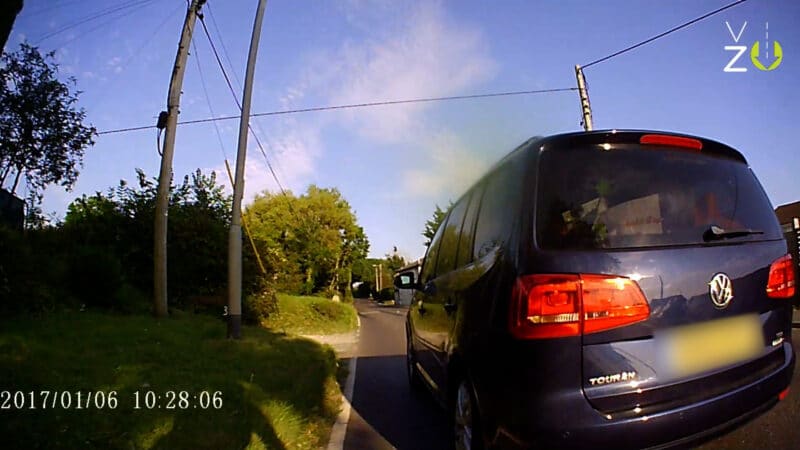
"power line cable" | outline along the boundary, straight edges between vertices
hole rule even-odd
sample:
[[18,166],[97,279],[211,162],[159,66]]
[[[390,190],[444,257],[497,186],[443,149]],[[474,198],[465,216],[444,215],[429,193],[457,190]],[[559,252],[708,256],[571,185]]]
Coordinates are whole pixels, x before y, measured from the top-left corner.
[[[153,30],[149,37],[142,42],[125,60],[123,63],[118,66],[124,68],[129,66],[127,65],[143,51],[148,44],[150,44],[161,31],[167,23],[177,11],[183,8],[183,5],[179,3],[177,7],[168,13],[160,23]],[[107,98],[105,94],[114,86],[114,81],[116,81],[120,78],[116,77],[108,83],[104,89],[98,94],[94,94],[102,100]],[[96,104],[93,108],[97,108]]]
[[[220,69],[236,104],[240,112],[242,111],[242,107],[234,88],[229,78],[206,25],[203,17],[200,15],[200,21],[216,59]],[[248,129],[254,138],[272,176],[282,193],[286,195],[286,193],[273,167],[268,158],[261,142],[250,123],[248,121]]]
[[[192,45],[195,55],[195,61],[196,61],[202,89],[206,99],[209,111],[212,117],[216,116],[210,99],[199,59],[199,54],[193,38]],[[227,164],[228,157],[219,127],[215,120],[213,123],[223,156]],[[231,179],[232,185],[233,187],[233,183]]]
[[241,87],[241,82],[227,50],[224,39],[222,37],[221,33],[214,16],[211,7],[211,2],[207,2],[206,8],[211,18],[212,24],[220,40],[220,43],[227,63],[230,68],[234,78],[237,84],[237,87]]
[[726,10],[747,1],[748,0],[738,0],[734,2],[717,9],[694,19],[672,28],[664,32],[614,53],[586,64],[581,67],[584,69],[630,51],[654,41],[679,30],[689,26],[702,20]]
[[[260,117],[337,110],[350,109],[366,107],[445,101],[499,97],[506,96],[529,95],[550,93],[578,91],[577,87],[570,87],[568,88],[559,88],[521,91],[514,91],[493,93],[438,97],[372,102],[295,109],[274,111],[251,114],[251,117]],[[231,120],[240,118],[240,115],[234,115],[211,118],[189,120],[178,122],[179,125],[184,125],[204,123],[215,121]],[[96,133],[99,135],[104,135],[143,130],[155,128],[155,125],[148,125],[106,130]]]
[[155,0],[141,0],[137,1],[127,2],[126,4],[120,5],[102,10],[85,17],[44,35],[39,38],[34,44],[38,44],[52,37],[74,28],[81,25],[118,12],[127,9],[145,5],[145,4],[153,2]]
[[18,17],[21,19],[33,17],[39,15],[43,13],[53,12],[64,7],[70,5],[84,2],[86,0],[74,0],[70,1],[65,1],[61,3],[53,4],[35,10],[27,14],[23,9],[23,13]]
[[65,47],[69,44],[83,37],[109,25],[121,19],[129,16],[135,13],[141,11],[138,9],[131,9],[127,11],[123,11],[118,16],[113,16],[91,28],[90,28],[83,32],[76,35],[64,42],[60,44],[61,48]]
[[[253,237],[247,220],[245,214],[242,217],[245,231],[254,253],[259,267],[263,275],[268,275]],[[195,55],[195,59],[202,86],[210,113],[213,117],[215,115],[205,83],[198,52],[194,40],[191,43]],[[234,180],[231,171],[220,130],[216,122],[213,122],[224,159],[225,167],[232,188],[234,185]]]
[[[215,19],[210,3],[209,1],[206,5],[206,10],[211,18],[211,21],[220,43],[222,49],[222,53],[226,61],[236,83],[236,87],[240,88],[241,84],[235,67],[231,59],[223,37]],[[249,125],[250,126],[254,124],[258,131],[266,141],[267,150],[275,147],[270,141],[269,135],[263,131],[259,120],[251,118]],[[273,151],[275,168],[283,175],[285,175],[280,160],[278,157],[277,152]]]

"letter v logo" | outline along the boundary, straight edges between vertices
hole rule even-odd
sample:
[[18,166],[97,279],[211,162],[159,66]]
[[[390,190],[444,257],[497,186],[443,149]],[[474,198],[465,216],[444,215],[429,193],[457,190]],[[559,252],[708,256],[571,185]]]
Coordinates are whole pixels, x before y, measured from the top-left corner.
[[734,35],[734,33],[728,21],[725,22],[725,23],[729,32],[735,43],[738,43],[740,38],[743,33],[743,32],[747,25],[747,21],[746,20],[740,29],[738,35]]

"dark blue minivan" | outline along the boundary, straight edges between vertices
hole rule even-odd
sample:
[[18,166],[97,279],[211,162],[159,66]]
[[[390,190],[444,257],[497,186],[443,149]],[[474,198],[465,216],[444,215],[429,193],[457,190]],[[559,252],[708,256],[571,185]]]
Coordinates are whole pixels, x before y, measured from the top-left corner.
[[611,130],[530,139],[504,158],[453,205],[427,250],[418,281],[403,286],[416,288],[407,319],[407,369],[412,386],[426,386],[451,414],[457,449],[509,448],[657,448],[686,446],[718,435],[768,410],[787,394],[795,362],[791,341],[791,317],[796,275],[770,201],[741,153],[726,145],[698,137],[659,132]]

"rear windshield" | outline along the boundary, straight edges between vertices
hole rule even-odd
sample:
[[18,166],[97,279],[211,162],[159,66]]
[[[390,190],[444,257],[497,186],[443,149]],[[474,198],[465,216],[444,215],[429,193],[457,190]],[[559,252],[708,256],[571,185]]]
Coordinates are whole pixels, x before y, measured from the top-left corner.
[[[536,228],[538,247],[545,249],[604,249],[737,242],[752,240],[781,239],[780,230],[768,199],[751,170],[741,162],[699,154],[647,147],[632,146],[625,149],[607,151],[591,149],[549,150],[542,153],[540,161]],[[742,233],[730,233],[724,238],[708,235],[712,224],[717,232],[746,231]],[[760,234],[749,234],[747,230],[764,232]]]

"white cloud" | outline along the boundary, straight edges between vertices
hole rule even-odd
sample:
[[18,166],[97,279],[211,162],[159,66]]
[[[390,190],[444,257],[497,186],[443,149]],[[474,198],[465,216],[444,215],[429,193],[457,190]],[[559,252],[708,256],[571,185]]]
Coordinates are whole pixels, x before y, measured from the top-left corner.
[[488,167],[487,161],[477,158],[475,151],[470,151],[456,135],[448,131],[443,131],[434,135],[422,143],[428,157],[424,164],[425,169],[411,169],[403,173],[402,178],[403,193],[414,196],[438,199],[447,197],[454,201],[462,193],[483,174]]
[[[312,88],[322,85],[331,104],[345,104],[391,100],[448,96],[458,94],[487,80],[495,73],[496,68],[480,31],[472,26],[455,23],[447,19],[441,7],[434,3],[423,3],[393,32],[369,39],[360,44],[346,43],[331,54],[318,56],[306,84]],[[394,142],[406,140],[409,135],[418,134],[425,125],[424,112],[430,107],[431,103],[417,103],[346,111],[338,116],[346,126],[356,129],[362,136],[381,142]]]
[[122,58],[118,56],[113,57],[107,61],[107,65],[113,72],[117,74],[121,73],[123,69],[121,65],[122,61]]
[[304,96],[304,90],[298,87],[289,87],[284,96],[280,98],[280,102],[283,108],[287,109],[298,100],[302,99]]
[[[449,96],[472,92],[482,83],[489,80],[498,70],[481,31],[471,24],[458,23],[447,17],[440,3],[419,3],[399,13],[388,7],[389,2],[357,0],[345,6],[345,16],[350,24],[368,35],[360,42],[347,41],[336,48],[307,56],[306,71],[279,99],[283,108],[296,107],[299,100],[312,98],[330,105]],[[399,144],[421,158],[413,158],[421,165],[402,174],[402,182],[408,190],[407,194],[418,196],[436,196],[447,192],[454,194],[474,180],[485,166],[452,132],[432,128],[428,114],[434,103],[416,103],[345,110],[327,115],[312,117],[316,125],[306,124],[318,134],[327,125],[334,125],[361,137],[377,148],[387,144]],[[307,147],[294,145],[292,153],[300,149],[298,161],[288,161],[288,166],[304,168],[298,174],[313,174],[313,161],[322,151],[321,145],[314,146],[315,152],[303,152]],[[285,135],[281,140],[290,143],[296,141]],[[387,20],[375,21],[375,15],[383,16]],[[364,27],[365,16],[372,25]]]
[[[258,133],[270,163],[284,189],[296,192],[304,189],[308,177],[314,174],[315,160],[318,156],[321,147],[320,138],[317,130],[305,127],[300,127],[288,130],[277,139],[268,140],[260,133]],[[254,199],[255,195],[264,191],[277,192],[279,187],[270,170],[263,155],[251,135],[248,140],[247,160],[245,166],[245,190],[243,198],[243,204],[248,204]],[[225,180],[226,190],[231,194],[230,182],[224,166],[220,166],[213,169],[217,174],[218,180]],[[230,158],[231,170],[235,172],[235,153]]]

